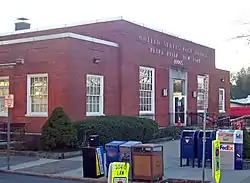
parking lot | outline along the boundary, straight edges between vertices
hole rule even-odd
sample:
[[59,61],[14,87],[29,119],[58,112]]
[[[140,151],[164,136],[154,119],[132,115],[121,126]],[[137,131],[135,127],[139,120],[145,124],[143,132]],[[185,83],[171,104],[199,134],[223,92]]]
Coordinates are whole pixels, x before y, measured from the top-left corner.
[[[11,166],[11,170],[26,172],[37,173],[51,174],[63,176],[74,177],[82,177],[82,160],[81,156],[72,158],[59,160],[45,159],[41,159],[33,157],[25,157],[15,156],[10,159]],[[197,168],[197,166],[193,167],[189,166],[180,167],[179,145],[179,141],[169,141],[161,143],[164,147],[164,170],[165,178],[175,178],[201,180],[202,176],[202,168]],[[236,170],[238,171],[230,170],[221,170],[221,183],[250,183],[250,170]],[[0,157],[0,169],[6,169],[6,164],[7,162],[6,157]],[[212,180],[212,173],[209,167],[205,169],[206,176],[206,180]]]
[[[171,141],[163,143],[164,147],[164,158],[165,178],[181,178],[188,179],[201,180],[202,176],[202,168],[197,168],[197,166],[194,168],[190,167],[192,166],[186,167],[187,166],[181,167],[180,168],[179,147],[180,149],[179,141]],[[230,170],[221,170],[221,182],[219,183],[249,183],[250,181],[250,170],[236,170],[238,171]],[[208,180],[212,181],[212,172],[210,168],[208,167],[205,172],[206,174],[206,180]]]

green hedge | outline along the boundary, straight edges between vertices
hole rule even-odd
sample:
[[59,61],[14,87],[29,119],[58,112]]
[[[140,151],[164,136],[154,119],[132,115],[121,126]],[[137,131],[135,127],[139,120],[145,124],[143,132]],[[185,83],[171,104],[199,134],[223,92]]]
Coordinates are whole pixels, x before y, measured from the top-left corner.
[[169,137],[173,139],[179,139],[182,131],[184,130],[184,127],[169,126],[164,128],[159,129],[158,133],[155,134],[154,138],[156,139],[160,138],[164,138]]
[[96,117],[83,120],[75,122],[75,126],[77,130],[78,134],[78,142],[81,144],[85,144],[89,135],[93,135],[95,134],[100,136],[100,141],[102,145],[108,142],[115,140],[134,140],[138,141],[147,142],[155,137],[158,132],[158,125],[154,120],[143,118],[128,116],[102,116],[100,117]]
[[250,159],[250,137],[246,128],[244,128],[243,131],[243,144],[244,154],[244,158],[249,159]]

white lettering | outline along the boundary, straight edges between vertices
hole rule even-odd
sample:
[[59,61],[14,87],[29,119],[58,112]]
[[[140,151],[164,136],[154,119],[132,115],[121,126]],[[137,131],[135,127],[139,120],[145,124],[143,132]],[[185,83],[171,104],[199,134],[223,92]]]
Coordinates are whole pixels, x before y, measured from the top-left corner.
[[[149,47],[150,53],[158,55],[163,55],[169,57],[176,58],[174,59],[178,58],[178,56],[182,57],[182,63],[183,65],[183,61],[193,61],[193,63],[199,63],[201,62],[201,58],[205,57],[206,58],[207,57],[207,53],[205,53],[195,50],[186,47],[180,44],[176,44],[166,41],[161,41],[157,39],[155,39],[151,37],[145,36],[141,36],[142,35],[138,36],[138,38],[139,41],[145,43],[155,45],[155,47]],[[162,46],[161,47],[161,48],[158,47]]]
[[174,64],[178,65],[182,65],[183,66],[184,65],[182,60],[180,60],[174,59]]

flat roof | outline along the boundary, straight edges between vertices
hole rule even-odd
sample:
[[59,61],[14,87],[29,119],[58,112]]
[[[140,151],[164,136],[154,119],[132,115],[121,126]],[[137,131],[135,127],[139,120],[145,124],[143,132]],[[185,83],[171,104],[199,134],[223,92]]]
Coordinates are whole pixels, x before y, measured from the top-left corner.
[[162,29],[155,28],[148,26],[143,23],[135,22],[137,21],[132,21],[121,16],[120,17],[108,18],[101,19],[88,21],[79,22],[67,24],[51,26],[50,27],[38,28],[21,30],[5,33],[0,33],[0,37],[15,35],[20,34],[35,32],[50,30],[56,29],[67,28],[76,26],[87,25],[97,23],[102,23],[115,21],[122,20],[135,24],[139,26],[153,30],[170,36],[178,38],[191,43],[206,47],[212,49],[214,48],[204,45],[200,44],[184,38],[180,36],[169,32]]
[[94,43],[101,44],[113,47],[119,47],[119,44],[114,42],[104,40],[88,36],[86,36],[69,32],[65,32],[67,33],[51,34],[50,34],[39,36],[34,36],[25,38],[13,39],[2,41],[0,41],[0,46],[4,45],[8,45],[15,44],[32,42],[39,41],[55,39],[66,38],[71,38],[86,41]]

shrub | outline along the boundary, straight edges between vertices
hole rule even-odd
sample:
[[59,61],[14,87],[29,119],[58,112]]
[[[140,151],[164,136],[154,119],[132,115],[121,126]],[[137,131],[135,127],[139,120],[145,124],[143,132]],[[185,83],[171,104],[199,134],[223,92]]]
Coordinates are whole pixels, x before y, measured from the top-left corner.
[[42,128],[41,145],[42,149],[47,150],[56,150],[68,148],[71,148],[76,139],[76,129],[75,129],[73,124],[70,119],[61,107],[59,107],[54,109],[51,115]]
[[181,133],[184,129],[183,127],[169,126],[164,128],[159,129],[158,133],[156,133],[154,138],[164,138],[169,137],[173,139],[179,139],[181,134]]
[[100,136],[100,141],[102,145],[108,142],[115,140],[134,140],[139,141],[146,142],[152,139],[154,135],[158,130],[158,125],[154,120],[129,116],[100,116],[102,117],[97,117],[75,122],[75,125],[78,132],[78,139],[80,143],[86,143],[86,137],[95,134]]
[[243,142],[244,156],[246,159],[250,159],[250,137],[246,128],[244,128],[243,131]]

